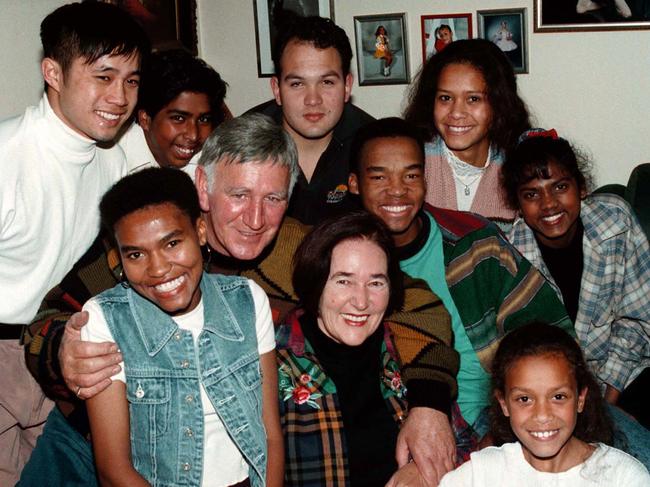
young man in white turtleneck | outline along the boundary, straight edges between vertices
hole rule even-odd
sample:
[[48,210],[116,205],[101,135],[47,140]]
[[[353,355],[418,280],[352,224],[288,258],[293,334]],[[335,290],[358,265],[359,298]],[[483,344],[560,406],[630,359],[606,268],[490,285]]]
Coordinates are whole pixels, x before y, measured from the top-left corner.
[[23,115],[0,123],[0,281],[0,359],[3,365],[0,385],[0,485],[15,485],[52,405],[26,370],[21,342],[24,326],[33,320],[43,299],[51,288],[58,284],[96,238],[99,228],[98,202],[104,192],[126,172],[124,155],[119,147],[101,148],[97,144],[111,142],[124,122],[130,117],[137,99],[141,58],[149,51],[149,43],[145,33],[127,14],[116,7],[101,3],[66,4],[49,14],[40,25],[44,56],[41,65],[46,90],[39,104],[28,108]]

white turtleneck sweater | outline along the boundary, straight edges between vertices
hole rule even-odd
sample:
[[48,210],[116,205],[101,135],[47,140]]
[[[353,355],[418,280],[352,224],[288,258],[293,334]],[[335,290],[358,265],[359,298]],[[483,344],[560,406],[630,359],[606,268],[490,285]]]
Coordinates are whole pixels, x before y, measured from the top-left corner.
[[123,151],[117,145],[109,149],[98,148],[95,142],[76,133],[61,121],[53,111],[45,94],[38,106],[28,108],[23,115],[0,123],[0,323],[28,323],[33,319],[43,298],[49,290],[59,283],[96,238],[99,228],[99,201],[106,190],[127,172]]

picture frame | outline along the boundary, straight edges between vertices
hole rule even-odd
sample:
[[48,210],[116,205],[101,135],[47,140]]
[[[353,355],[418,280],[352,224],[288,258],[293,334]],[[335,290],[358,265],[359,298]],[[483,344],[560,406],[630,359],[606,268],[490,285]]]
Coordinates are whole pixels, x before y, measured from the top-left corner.
[[[360,86],[399,84],[408,84],[410,80],[408,46],[405,13],[394,13],[390,14],[354,16],[354,25],[358,80]],[[384,34],[379,33],[382,26]]]
[[196,0],[142,0],[138,2],[130,2],[123,0],[103,0],[103,2],[115,5],[129,13],[145,30],[151,41],[153,50],[158,51],[177,48],[185,49],[194,55],[198,55],[198,44],[196,6]]
[[444,36],[441,41],[447,40],[443,33],[448,30],[443,27],[446,26],[449,28],[451,35],[451,40],[472,39],[472,13],[459,13],[457,14],[447,14],[425,15],[421,16],[421,30],[422,52],[422,58],[424,63],[433,54],[437,52],[436,45],[440,46],[441,42],[437,42],[438,35]]
[[526,13],[526,8],[520,8],[516,9],[498,9],[477,11],[478,37],[484,39],[492,41],[501,49],[511,62],[516,74],[524,74],[528,73],[528,51]]
[[535,33],[558,32],[600,31],[650,29],[650,2],[635,0],[595,0],[591,2],[558,0],[534,0],[534,16],[533,29]]
[[334,0],[253,0],[255,21],[255,31],[257,58],[258,77],[272,77],[274,73],[274,67],[272,57],[273,49],[276,33],[276,21],[282,11],[286,12],[290,15],[307,16],[319,16],[334,19]]

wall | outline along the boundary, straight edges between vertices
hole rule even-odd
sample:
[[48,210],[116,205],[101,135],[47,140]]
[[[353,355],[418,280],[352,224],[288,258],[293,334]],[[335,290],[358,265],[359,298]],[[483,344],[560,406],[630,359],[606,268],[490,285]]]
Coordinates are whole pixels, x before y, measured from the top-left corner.
[[[554,128],[584,149],[592,158],[598,184],[614,182],[625,183],[632,168],[642,162],[650,162],[650,124],[647,117],[650,112],[650,31],[589,32],[577,33],[532,33],[533,0],[453,0],[438,2],[422,0],[334,0],[336,22],[343,27],[354,45],[353,16],[369,14],[407,12],[411,75],[415,75],[421,63],[420,15],[473,12],[474,35],[476,35],[476,9],[527,7],[529,50],[529,74],[518,76],[519,90],[539,125]],[[228,103],[234,113],[238,114],[270,97],[268,78],[257,78],[253,0],[199,0],[200,49],[203,57],[217,69],[230,83]],[[403,107],[406,85],[360,87],[356,83],[353,92],[354,102],[376,117],[400,114]],[[353,72],[357,68],[353,58]]]
[[40,39],[39,35],[40,23],[46,15],[58,7],[68,2],[64,0],[0,0],[2,9],[0,18],[0,63],[2,70],[2,75],[0,83],[0,119],[15,115],[23,112],[26,106],[37,103],[43,91],[43,83],[40,71],[40,61],[42,54]]
[[[632,168],[640,162],[650,162],[650,126],[647,115],[650,111],[650,31],[532,34],[533,0],[451,0],[444,2],[431,2],[427,0],[401,0],[398,7],[394,0],[334,0],[336,21],[345,29],[354,44],[353,16],[378,13],[407,12],[411,75],[415,74],[421,62],[420,14],[472,12],[476,34],[476,9],[527,7],[528,18],[530,74],[518,76],[520,91],[540,125],[554,127],[590,153],[593,159],[598,183],[625,182]],[[236,115],[271,97],[268,78],[257,78],[253,0],[198,0],[200,50],[205,60],[216,67],[230,84],[228,104]],[[19,113],[28,105],[37,102],[43,89],[39,72],[40,46],[38,31],[42,17],[67,0],[3,0],[0,20],[0,62],[3,72],[0,88],[0,119]],[[403,107],[405,85],[360,87],[354,83],[353,100],[374,116],[398,115]]]

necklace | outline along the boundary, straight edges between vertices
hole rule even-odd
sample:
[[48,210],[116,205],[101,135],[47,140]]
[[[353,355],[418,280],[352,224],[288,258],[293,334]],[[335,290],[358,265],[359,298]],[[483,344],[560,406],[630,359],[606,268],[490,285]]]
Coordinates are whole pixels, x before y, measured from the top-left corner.
[[460,179],[453,170],[452,173],[454,177],[460,184],[464,186],[464,190],[463,191],[465,195],[466,196],[470,196],[471,192],[470,187],[471,186],[482,177],[483,173],[481,173],[472,180],[467,184]]
[[[483,167],[477,167],[465,162],[461,160],[443,144],[444,150],[448,158],[448,162],[451,168],[454,179],[464,187],[463,192],[466,197],[469,197],[471,193],[471,186],[475,184],[483,175],[486,169],[489,164],[491,152],[491,145],[488,149],[488,153],[486,163]],[[466,183],[467,179],[474,174],[474,177]]]

